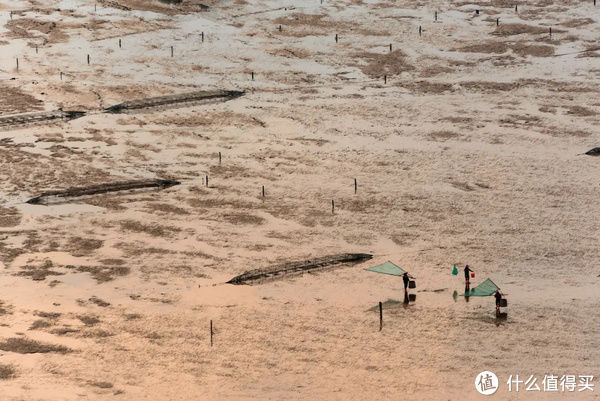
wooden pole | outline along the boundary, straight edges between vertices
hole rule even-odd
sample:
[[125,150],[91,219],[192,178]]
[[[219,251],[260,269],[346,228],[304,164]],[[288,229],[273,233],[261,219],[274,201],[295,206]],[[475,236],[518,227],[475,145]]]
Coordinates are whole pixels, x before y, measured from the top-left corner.
[[10,18],[12,21],[12,14],[13,14],[11,10],[10,12]]
[[201,35],[201,41],[204,42],[204,32],[202,32]]
[[123,47],[122,46],[122,42],[120,38],[118,42],[119,48]]
[[332,213],[334,213],[335,203],[334,205],[334,200],[331,201],[332,209]]
[[552,34],[552,29],[553,28],[549,27],[549,35],[551,38]]
[[96,13],[97,9],[97,4],[95,4],[94,6],[94,10]]
[[497,18],[496,21],[496,25],[499,26],[499,18]]
[[61,70],[60,75],[60,79],[62,82],[63,78],[63,73]]
[[422,32],[422,26],[419,26],[419,36],[421,36]]
[[515,5],[515,12],[518,12],[518,5]]
[[357,191],[357,180],[358,179],[354,178],[354,192],[356,195]]
[[387,75],[384,75],[384,84],[388,83],[387,82]]
[[210,186],[209,185],[209,179],[207,174],[205,178],[206,180],[206,187]]
[[392,45],[390,42],[389,47],[389,51],[392,52]]
[[20,59],[16,58],[16,69],[18,72],[19,68],[19,60]]
[[338,34],[336,34],[335,37],[335,42],[338,43]]
[[434,18],[436,22],[438,19],[438,14],[436,10],[435,12],[435,18]]
[[251,75],[251,80],[254,81],[254,73],[252,70]]
[[210,321],[210,345],[212,348],[213,344],[213,323],[211,319]]
[[280,32],[282,31],[282,27],[283,26],[279,25],[279,28],[278,28]]
[[220,151],[218,154],[219,165],[221,165],[222,158],[221,153]]
[[89,66],[90,62],[90,56],[88,53],[87,58],[87,63]]
[[35,48],[36,50],[36,54],[38,54],[38,48],[37,44]]
[[174,55],[174,48],[175,47],[171,46],[171,57],[175,56]]
[[383,320],[382,306],[382,302],[379,302],[379,310],[380,324],[379,331],[381,331],[382,330]]
[[262,189],[262,196],[264,199],[265,195],[265,188],[263,184]]

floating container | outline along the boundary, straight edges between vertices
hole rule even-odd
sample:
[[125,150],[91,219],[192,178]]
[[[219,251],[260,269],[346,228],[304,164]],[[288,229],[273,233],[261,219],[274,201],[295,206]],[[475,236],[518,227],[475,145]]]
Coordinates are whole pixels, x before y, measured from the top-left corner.
[[410,280],[408,285],[408,289],[409,288],[413,289],[416,288],[416,282],[414,280]]
[[507,300],[505,299],[500,299],[500,305],[498,306],[503,307],[507,307]]

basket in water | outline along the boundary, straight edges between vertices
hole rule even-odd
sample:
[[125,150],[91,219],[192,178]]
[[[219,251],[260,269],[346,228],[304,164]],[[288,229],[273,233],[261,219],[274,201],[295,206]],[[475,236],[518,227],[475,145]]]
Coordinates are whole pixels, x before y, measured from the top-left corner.
[[409,281],[408,289],[409,288],[413,289],[416,288],[416,282],[413,280]]

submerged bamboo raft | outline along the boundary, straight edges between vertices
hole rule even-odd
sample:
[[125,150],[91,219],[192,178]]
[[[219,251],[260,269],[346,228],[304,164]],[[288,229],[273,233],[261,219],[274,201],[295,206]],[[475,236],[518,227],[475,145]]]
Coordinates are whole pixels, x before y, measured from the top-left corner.
[[44,204],[53,198],[68,198],[86,196],[114,192],[141,189],[153,188],[164,189],[181,183],[175,180],[156,179],[144,180],[128,181],[82,187],[73,187],[68,189],[62,190],[47,191],[37,196],[26,201],[26,203],[33,204]]
[[198,91],[180,94],[162,96],[132,100],[111,106],[103,110],[106,113],[118,113],[156,107],[163,106],[170,106],[193,102],[202,102],[227,101],[241,96],[245,93],[241,91],[234,91],[218,90],[216,91]]
[[12,115],[0,117],[0,127],[6,127],[45,122],[56,120],[69,120],[79,118],[87,113],[83,111],[64,111],[59,109],[58,110],[30,113]]
[[600,156],[600,147],[596,147],[596,148],[591,149],[585,153],[586,155],[595,156]]
[[328,267],[339,264],[361,262],[372,258],[372,254],[358,253],[345,253],[317,258],[303,261],[290,262],[263,268],[248,271],[231,279],[226,283],[233,284],[244,284],[251,283],[256,281],[280,278],[287,275],[302,273],[306,271]]

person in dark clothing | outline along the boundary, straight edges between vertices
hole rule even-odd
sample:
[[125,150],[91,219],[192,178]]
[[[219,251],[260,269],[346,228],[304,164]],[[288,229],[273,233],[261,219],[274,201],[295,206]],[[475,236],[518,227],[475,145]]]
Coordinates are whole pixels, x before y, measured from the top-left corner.
[[403,275],[403,280],[405,293],[407,293],[407,289],[409,284],[410,279],[414,279],[414,277],[410,276],[406,271]]
[[502,295],[498,289],[494,294],[494,295],[496,302],[496,311],[498,312],[500,309],[500,305],[502,297]]
[[470,272],[473,272],[472,268],[471,270],[470,268],[468,264],[467,264],[464,269],[465,278],[467,285],[470,281]]

